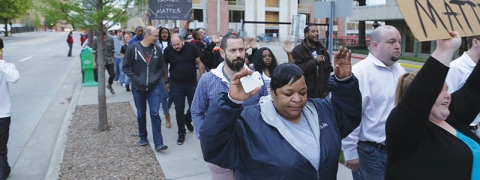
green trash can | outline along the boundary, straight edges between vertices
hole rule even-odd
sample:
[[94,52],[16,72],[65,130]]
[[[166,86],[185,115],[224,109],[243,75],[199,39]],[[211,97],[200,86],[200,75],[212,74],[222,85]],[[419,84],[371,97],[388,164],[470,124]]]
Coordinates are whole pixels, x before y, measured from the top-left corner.
[[94,62],[91,48],[88,47],[83,50],[82,51],[80,55],[81,62],[81,66],[83,73],[84,71],[83,81],[83,85],[84,87],[91,86],[97,86],[98,84],[94,79]]

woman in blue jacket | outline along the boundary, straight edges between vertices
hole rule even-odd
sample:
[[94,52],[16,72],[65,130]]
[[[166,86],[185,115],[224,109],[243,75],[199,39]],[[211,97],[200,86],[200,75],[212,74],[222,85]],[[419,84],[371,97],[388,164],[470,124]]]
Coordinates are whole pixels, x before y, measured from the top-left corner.
[[335,76],[330,77],[332,99],[313,99],[307,100],[307,88],[302,70],[296,65],[289,63],[279,65],[273,72],[270,90],[271,96],[263,96],[258,105],[242,108],[242,102],[260,91],[260,87],[249,93],[245,93],[240,82],[241,77],[252,74],[251,70],[244,70],[234,75],[231,80],[229,93],[220,95],[210,103],[200,135],[202,150],[205,161],[215,164],[221,167],[235,170],[236,179],[276,179],[336,179],[341,140],[359,125],[361,117],[361,97],[357,80],[351,72],[351,52],[341,47],[335,58]]

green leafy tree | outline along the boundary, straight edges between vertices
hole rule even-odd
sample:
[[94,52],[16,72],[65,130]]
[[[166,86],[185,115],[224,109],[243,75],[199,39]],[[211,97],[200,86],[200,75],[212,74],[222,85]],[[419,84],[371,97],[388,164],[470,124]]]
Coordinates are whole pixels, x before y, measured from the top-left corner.
[[[126,11],[131,4],[144,2],[146,0],[140,0],[143,2],[138,2],[138,0],[60,0],[44,0],[40,6],[43,13],[50,22],[55,22],[59,20],[64,20],[76,27],[89,30],[89,43],[90,47],[93,40],[93,36],[90,32],[93,31],[100,37],[111,27],[105,26],[104,21],[111,22],[106,24],[115,24],[112,22],[121,22],[126,20]],[[105,65],[102,38],[96,38],[97,44],[97,54],[98,78],[98,93],[99,127],[100,131],[107,131],[108,127],[106,105],[106,96]]]
[[[11,23],[12,19],[18,18],[26,14],[29,9],[30,9],[32,5],[31,0],[1,0],[0,3],[0,20],[4,25],[5,30],[8,31],[7,24]],[[7,35],[12,33],[5,33],[5,36],[9,36]]]

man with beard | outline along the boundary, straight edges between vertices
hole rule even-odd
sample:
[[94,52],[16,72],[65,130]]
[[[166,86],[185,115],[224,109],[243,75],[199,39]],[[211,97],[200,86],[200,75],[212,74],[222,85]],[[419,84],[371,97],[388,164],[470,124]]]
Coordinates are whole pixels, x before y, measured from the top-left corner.
[[[170,69],[166,68],[164,77],[165,83],[165,87],[167,91],[171,91],[170,96],[175,104],[176,116],[179,136],[176,144],[181,145],[184,143],[186,131],[184,126],[186,125],[189,131],[193,132],[194,129],[192,123],[190,110],[194,96],[195,90],[197,86],[197,75],[196,65],[198,65],[201,76],[205,72],[205,68],[200,59],[201,54],[198,48],[193,44],[188,42],[184,42],[182,37],[178,34],[173,34],[171,37],[171,45],[164,50],[165,66],[167,68],[170,63]],[[186,95],[189,106],[189,108],[186,115],[185,113],[185,97]],[[168,72],[170,72],[170,83],[168,79]]]
[[317,27],[308,25],[304,30],[305,37],[301,44],[297,45],[291,52],[295,64],[299,66],[303,70],[308,90],[307,94],[309,98],[325,98],[329,93],[329,85],[328,81],[330,76],[330,73],[334,71],[330,61],[330,56],[325,47],[319,42],[318,37],[318,31]]
[[141,41],[144,39],[144,28],[142,26],[138,26],[135,30],[135,34],[137,34],[128,42],[128,46],[129,45],[136,42]]
[[[191,109],[193,125],[197,131],[196,132],[197,138],[199,138],[201,128],[205,118],[209,104],[209,101],[217,97],[219,93],[225,92],[229,92],[230,80],[235,73],[248,68],[245,64],[245,50],[246,50],[243,38],[236,34],[228,34],[221,41],[221,47],[220,54],[226,60],[218,65],[218,67],[205,74],[199,81],[198,86],[195,92],[194,98]],[[211,173],[213,180],[234,180],[234,175],[233,170],[225,169],[211,163],[207,163]],[[248,106],[257,104],[262,96],[268,95],[267,89],[263,85],[261,92],[243,102],[243,106]]]
[[342,141],[342,147],[346,161],[345,165],[353,171],[359,171],[361,178],[367,180],[383,180],[387,158],[385,143],[386,138],[385,131],[385,125],[388,117],[391,111],[395,106],[395,93],[399,77],[407,71],[396,62],[400,57],[401,53],[401,37],[399,32],[395,27],[386,25],[379,27],[372,32],[371,36],[370,53],[365,59],[355,64],[352,69],[359,82],[359,86],[362,96],[362,119],[358,128]]

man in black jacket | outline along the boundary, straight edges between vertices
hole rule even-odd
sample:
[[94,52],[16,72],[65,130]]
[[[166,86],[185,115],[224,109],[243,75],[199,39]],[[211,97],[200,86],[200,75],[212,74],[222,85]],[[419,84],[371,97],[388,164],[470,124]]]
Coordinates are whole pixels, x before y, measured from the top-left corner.
[[330,61],[330,56],[325,47],[319,42],[318,37],[318,31],[317,27],[313,26],[307,26],[304,30],[305,38],[302,43],[298,45],[293,49],[291,53],[295,64],[297,65],[303,70],[308,89],[308,98],[325,98],[329,93],[329,84],[328,80],[332,71],[333,73],[333,68]]
[[164,74],[164,61],[161,47],[154,45],[158,39],[159,32],[152,26],[148,26],[145,30],[145,35],[142,41],[134,43],[128,47],[125,53],[123,64],[123,72],[131,79],[132,87],[132,92],[137,110],[137,118],[140,138],[139,145],[144,146],[148,144],[147,138],[146,121],[146,101],[148,101],[150,112],[155,150],[159,151],[169,148],[163,142],[163,138],[161,132],[161,120],[159,115],[159,111],[161,98],[161,87],[159,83]]

